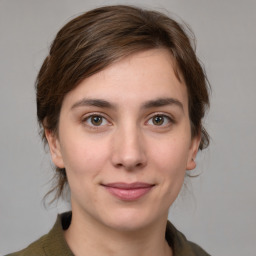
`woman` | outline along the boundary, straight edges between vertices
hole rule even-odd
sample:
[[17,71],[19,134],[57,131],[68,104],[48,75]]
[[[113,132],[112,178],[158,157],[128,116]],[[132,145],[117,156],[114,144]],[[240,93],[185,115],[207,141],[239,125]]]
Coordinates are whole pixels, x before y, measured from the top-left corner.
[[192,48],[188,37],[181,26],[173,20],[159,13],[126,6],[107,6],[90,11],[72,20],[59,31],[41,68],[36,83],[38,120],[42,130],[42,138],[49,146],[53,163],[55,164],[58,182],[56,188],[56,199],[62,195],[65,186],[69,187],[72,212],[61,214],[50,232],[23,250],[12,255],[150,255],[187,255],[208,255],[203,249],[188,240],[167,220],[168,210],[178,195],[183,183],[186,170],[193,170],[196,166],[195,159],[198,149],[202,149],[208,145],[208,136],[202,125],[202,119],[209,102],[207,86],[207,80]]

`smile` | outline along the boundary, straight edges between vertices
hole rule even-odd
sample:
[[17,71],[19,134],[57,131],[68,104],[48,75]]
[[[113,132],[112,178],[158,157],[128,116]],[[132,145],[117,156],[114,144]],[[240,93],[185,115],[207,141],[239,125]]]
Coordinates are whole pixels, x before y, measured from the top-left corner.
[[107,189],[108,193],[109,192],[114,196],[124,201],[133,201],[138,199],[142,197],[148,193],[154,186],[154,184],[143,183],[139,182],[131,183],[127,184],[129,183],[118,182],[120,183],[110,183],[102,185]]

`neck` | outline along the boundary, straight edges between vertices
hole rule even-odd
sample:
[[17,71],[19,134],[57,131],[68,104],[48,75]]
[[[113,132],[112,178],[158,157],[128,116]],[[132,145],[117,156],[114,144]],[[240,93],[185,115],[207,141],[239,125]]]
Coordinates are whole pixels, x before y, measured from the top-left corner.
[[85,218],[73,211],[71,224],[67,231],[65,231],[65,237],[68,244],[75,256],[89,255],[93,256],[100,255],[104,255],[108,256],[112,255],[127,256],[145,256],[143,255],[152,256],[158,255],[161,256],[172,256],[172,251],[165,239],[165,231],[167,218],[140,229],[126,231],[120,230],[114,230],[106,226],[99,224],[88,216]]

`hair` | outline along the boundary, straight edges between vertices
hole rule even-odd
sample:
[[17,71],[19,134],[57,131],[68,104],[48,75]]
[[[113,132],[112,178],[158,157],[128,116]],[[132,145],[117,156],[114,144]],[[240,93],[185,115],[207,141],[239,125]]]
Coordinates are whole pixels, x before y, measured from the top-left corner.
[[[188,27],[185,27],[162,13],[155,11],[141,9],[136,7],[120,5],[114,6],[106,6],[92,10],[81,15],[68,22],[57,34],[50,48],[49,54],[44,61],[38,75],[36,80],[37,106],[37,114],[40,131],[43,140],[46,146],[47,142],[44,130],[47,129],[58,135],[58,125],[60,112],[63,100],[66,94],[72,90],[83,80],[102,70],[111,64],[125,57],[138,52],[153,49],[167,49],[173,57],[174,61],[174,70],[176,75],[179,80],[183,79],[186,85],[188,94],[188,103],[192,137],[200,135],[201,139],[199,149],[203,149],[207,147],[209,143],[209,136],[202,124],[202,120],[209,105],[209,86],[207,78],[192,46],[191,37],[187,34]],[[67,180],[65,169],[56,168],[55,176],[57,177],[57,182],[50,192],[56,191],[53,201],[61,196]],[[192,32],[189,29],[189,33],[193,36]]]

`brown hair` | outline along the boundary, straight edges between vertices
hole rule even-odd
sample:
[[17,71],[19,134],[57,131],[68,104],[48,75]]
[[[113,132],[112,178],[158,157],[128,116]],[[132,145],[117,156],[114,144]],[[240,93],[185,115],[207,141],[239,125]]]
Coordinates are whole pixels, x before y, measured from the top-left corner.
[[[160,12],[145,10],[130,6],[116,5],[118,6],[108,6],[95,9],[83,14],[67,23],[58,33],[51,46],[49,56],[46,57],[41,68],[36,81],[37,101],[37,114],[43,140],[46,144],[46,138],[44,133],[44,129],[48,129],[57,134],[58,130],[58,123],[61,106],[65,95],[72,90],[84,79],[102,70],[112,63],[117,61],[131,54],[141,51],[158,48],[164,48],[170,51],[174,58],[176,69],[175,71],[178,79],[184,79],[188,92],[189,112],[192,136],[201,135],[200,149],[207,147],[209,143],[209,137],[206,131],[202,125],[202,119],[209,104],[208,88],[208,84],[206,76],[191,45],[190,39],[183,26]],[[51,191],[57,189],[55,199],[60,196],[67,181],[65,170],[57,167],[56,172],[58,183]]]

